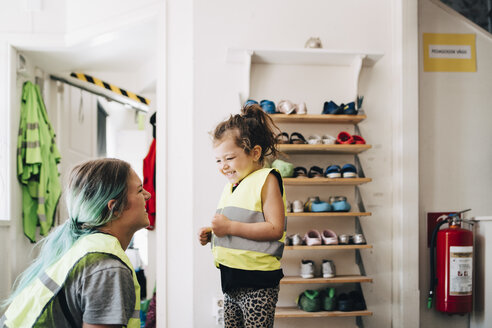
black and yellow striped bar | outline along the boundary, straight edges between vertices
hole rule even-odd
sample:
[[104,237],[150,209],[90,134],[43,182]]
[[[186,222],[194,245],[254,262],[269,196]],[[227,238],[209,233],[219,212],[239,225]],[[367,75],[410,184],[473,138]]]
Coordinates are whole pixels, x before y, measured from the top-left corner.
[[106,89],[115,93],[129,98],[133,100],[141,103],[146,105],[150,105],[150,100],[146,98],[108,83],[96,78],[86,74],[80,73],[75,73],[71,72],[70,76],[76,78],[85,82],[88,82],[98,86]]

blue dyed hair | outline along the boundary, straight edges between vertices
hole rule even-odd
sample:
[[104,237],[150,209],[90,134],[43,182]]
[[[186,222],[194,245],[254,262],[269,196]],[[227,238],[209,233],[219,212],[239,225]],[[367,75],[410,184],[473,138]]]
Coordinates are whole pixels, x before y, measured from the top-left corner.
[[[77,166],[72,170],[69,184],[66,194],[66,200],[69,216],[67,220],[51,232],[47,237],[40,241],[39,245],[41,249],[39,255],[29,267],[16,279],[15,288],[10,297],[2,302],[2,307],[8,306],[18,294],[42,272],[61,258],[79,238],[97,232],[98,228],[119,217],[113,213],[118,213],[125,209],[127,202],[128,180],[131,170],[130,165],[122,160],[108,158],[88,161]],[[111,200],[115,200],[114,206],[110,209],[107,204]]]

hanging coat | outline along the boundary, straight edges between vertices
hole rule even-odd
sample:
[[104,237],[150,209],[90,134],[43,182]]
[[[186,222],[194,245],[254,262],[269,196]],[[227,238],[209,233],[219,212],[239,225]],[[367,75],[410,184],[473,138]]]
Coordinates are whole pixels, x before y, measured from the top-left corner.
[[146,202],[146,208],[148,215],[150,223],[147,229],[150,230],[154,230],[155,226],[156,204],[156,200],[155,189],[156,185],[155,180],[156,151],[156,139],[154,138],[152,142],[147,155],[143,161],[143,173],[144,177],[143,186],[144,189],[151,194],[151,198]]
[[55,212],[61,192],[61,188],[57,166],[60,161],[61,157],[55,142],[55,134],[50,124],[40,90],[38,86],[28,81],[24,83],[21,102],[21,115],[17,147],[17,175],[22,187],[22,215],[24,232],[31,242],[36,242],[36,227],[40,226],[40,235],[45,236],[53,225]]

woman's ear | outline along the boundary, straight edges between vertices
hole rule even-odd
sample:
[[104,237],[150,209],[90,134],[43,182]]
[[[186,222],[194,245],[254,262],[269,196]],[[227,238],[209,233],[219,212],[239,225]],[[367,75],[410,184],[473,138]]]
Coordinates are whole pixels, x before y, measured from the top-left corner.
[[262,149],[260,145],[255,145],[252,150],[253,157],[254,161],[258,161],[260,159],[261,155]]
[[111,199],[108,203],[107,205],[109,210],[110,210],[111,213],[114,209],[116,205],[116,201],[115,199]]

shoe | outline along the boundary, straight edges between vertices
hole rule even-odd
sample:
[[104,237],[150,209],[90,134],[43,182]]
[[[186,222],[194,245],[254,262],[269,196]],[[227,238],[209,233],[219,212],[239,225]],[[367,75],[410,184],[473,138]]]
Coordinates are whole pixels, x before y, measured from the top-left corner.
[[350,311],[354,311],[354,302],[352,298],[346,293],[343,293],[339,295],[337,300],[338,306],[338,310],[341,311],[347,312]]
[[305,178],[307,177],[307,172],[306,168],[302,167],[298,167],[294,168],[294,177],[296,178],[300,177]]
[[291,236],[292,241],[292,245],[295,246],[301,246],[303,243],[303,241],[300,235],[299,234],[295,234]]
[[260,103],[261,108],[262,106],[263,111],[269,114],[273,114],[277,113],[276,110],[275,104],[273,101],[267,100],[262,100]]
[[277,144],[288,144],[290,143],[289,136],[286,132],[281,132],[283,133],[278,134],[275,139]]
[[322,244],[321,240],[321,236],[319,232],[319,231],[313,229],[305,233],[303,240],[305,245],[306,244],[308,246],[315,246],[320,245]]
[[335,277],[336,273],[335,266],[332,260],[323,260],[322,263],[322,272],[323,278],[330,278]]
[[336,289],[333,287],[328,287],[322,291],[322,309],[326,311],[335,311],[337,307]]
[[287,201],[286,204],[286,211],[287,213],[291,213],[292,211],[292,203],[289,201]]
[[324,135],[320,138],[322,138],[322,143],[325,144],[335,144],[336,140],[336,138],[330,135]]
[[300,273],[301,277],[305,279],[315,278],[314,277],[314,273],[315,269],[314,266],[314,262],[311,260],[301,260]]
[[305,144],[307,143],[305,139],[301,134],[297,132],[293,132],[290,137],[290,143],[293,144]]
[[332,210],[335,212],[347,212],[349,211],[351,207],[349,203],[347,201],[345,196],[331,196],[329,200],[331,207],[332,205]]
[[343,113],[343,109],[335,103],[332,101],[328,101],[330,102],[324,102],[323,111],[322,109],[322,114],[327,114],[334,115],[341,114]]
[[306,42],[305,44],[305,48],[322,48],[322,46],[320,38],[316,37],[310,37]]
[[284,241],[284,245],[287,246],[292,246],[292,236],[286,236]]
[[354,138],[348,133],[344,131],[343,131],[338,134],[336,142],[338,144],[353,144],[354,142]]
[[346,115],[357,115],[358,111],[357,111],[355,106],[355,102],[351,102],[344,106],[343,110],[343,114]]
[[320,200],[318,196],[314,196],[316,197],[309,197],[307,201],[304,204],[304,211],[307,212],[311,212],[311,206],[313,202],[320,202]]
[[366,142],[361,136],[357,135],[352,135],[353,140],[354,138],[354,143],[357,144],[366,144]]
[[332,211],[332,207],[329,203],[322,201],[318,201],[320,202],[312,202],[310,206],[310,211],[313,212],[330,212]]
[[272,168],[274,168],[278,170],[282,178],[286,178],[293,177],[294,173],[294,165],[291,163],[282,160],[276,159],[272,164]]
[[292,205],[292,209],[294,213],[300,213],[304,212],[304,205],[302,201],[298,200],[294,200],[293,204]]
[[324,174],[326,178],[341,178],[342,176],[341,170],[339,165],[331,165],[327,167]]
[[335,232],[329,229],[324,229],[321,235],[322,237],[323,244],[326,245],[338,244],[338,238]]
[[320,167],[316,166],[312,166],[309,171],[308,173],[308,177],[311,178],[323,178],[324,176],[323,171]]
[[309,136],[307,140],[308,144],[321,144],[323,143],[321,137],[318,135],[311,135],[313,136]]
[[357,178],[357,170],[355,166],[351,164],[345,164],[341,169],[341,174],[343,178]]
[[296,113],[300,115],[304,115],[307,114],[307,108],[305,103],[303,102],[302,102],[297,105],[297,109]]
[[293,104],[291,101],[287,100],[282,100],[278,103],[277,108],[280,113],[287,114],[295,114],[297,109],[297,105]]
[[354,244],[360,245],[362,244],[366,244],[366,242],[365,238],[363,234],[355,234],[352,238],[353,245]]
[[366,305],[363,296],[361,292],[357,290],[355,290],[348,293],[349,300],[350,299],[351,299],[353,304],[353,310],[356,311],[361,311],[366,310]]
[[318,291],[314,290],[305,290],[304,292],[300,294],[296,301],[297,304],[300,309],[307,312],[316,312],[321,310],[321,299],[320,294]]
[[254,104],[258,104],[258,102],[254,100],[250,99],[249,99],[245,102],[244,107],[246,107]]
[[342,244],[346,245],[350,243],[350,236],[346,234],[342,234],[338,236],[339,245],[340,244]]

